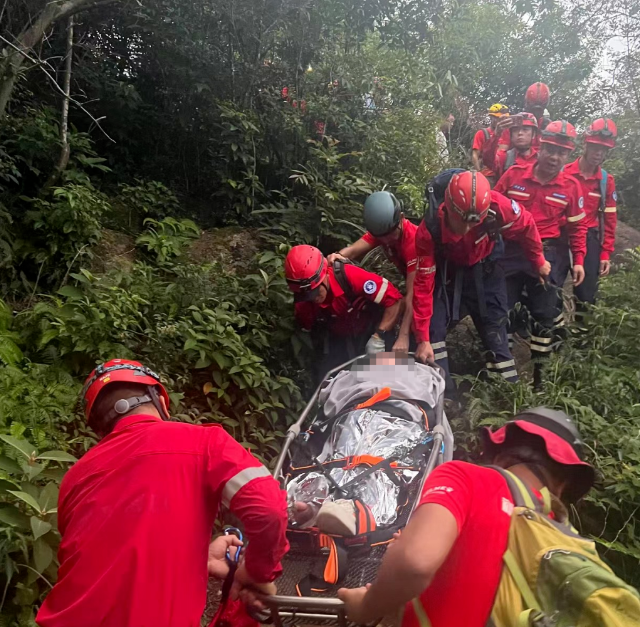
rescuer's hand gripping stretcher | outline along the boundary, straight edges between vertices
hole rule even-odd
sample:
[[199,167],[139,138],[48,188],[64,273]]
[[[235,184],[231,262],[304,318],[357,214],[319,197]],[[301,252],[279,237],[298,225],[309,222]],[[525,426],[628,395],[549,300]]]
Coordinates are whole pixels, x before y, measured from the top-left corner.
[[443,409],[445,381],[438,367],[416,363],[412,357],[400,358],[391,353],[380,353],[375,356],[357,358],[331,371],[316,391],[296,423],[290,428],[274,473],[288,494],[290,551],[283,560],[283,575],[278,581],[278,595],[264,598],[275,625],[347,625],[343,603],[335,596],[340,587],[356,588],[373,581],[387,546],[406,524],[419,499],[426,477],[436,466],[452,457],[453,437]]

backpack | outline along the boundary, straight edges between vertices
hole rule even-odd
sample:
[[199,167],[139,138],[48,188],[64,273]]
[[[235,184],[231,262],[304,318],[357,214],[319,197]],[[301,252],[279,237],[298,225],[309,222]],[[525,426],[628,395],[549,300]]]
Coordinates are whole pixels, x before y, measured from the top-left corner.
[[516,157],[517,159],[516,150],[513,148],[506,152],[506,157],[504,166],[503,173],[505,172],[516,163]]
[[346,262],[336,259],[333,264],[334,276],[336,280],[342,289],[349,302],[353,303],[356,298],[353,288],[346,276],[344,268]]
[[441,172],[428,182],[425,191],[425,198],[426,202],[425,209],[425,218],[435,216],[439,207],[444,201],[446,189],[452,177],[456,174],[466,170],[459,168],[451,168]]
[[[564,506],[544,488],[542,492],[543,505],[518,477],[503,469],[495,468],[506,479],[515,503],[510,525],[508,547],[503,557],[504,567],[488,627],[631,627],[640,625],[640,594],[617,577],[598,555],[594,542],[580,536],[567,521]],[[552,511],[556,514],[556,521],[546,515]]]

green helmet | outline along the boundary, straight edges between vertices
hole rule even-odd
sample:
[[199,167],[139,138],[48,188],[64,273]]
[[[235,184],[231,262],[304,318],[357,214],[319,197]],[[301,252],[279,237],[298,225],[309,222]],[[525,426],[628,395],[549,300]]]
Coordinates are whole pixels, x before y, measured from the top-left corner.
[[364,206],[364,221],[365,227],[369,233],[375,237],[383,236],[394,230],[399,225],[402,209],[402,203],[398,201],[394,195],[386,191],[379,191],[371,194],[366,200]]

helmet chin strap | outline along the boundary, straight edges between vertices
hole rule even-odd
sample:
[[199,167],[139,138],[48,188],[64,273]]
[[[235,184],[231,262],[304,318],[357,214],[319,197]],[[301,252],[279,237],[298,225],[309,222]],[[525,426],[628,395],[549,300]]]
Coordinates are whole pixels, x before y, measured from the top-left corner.
[[148,386],[148,393],[154,406],[159,413],[161,418],[165,421],[169,421],[170,417],[167,411],[161,401],[156,386]]

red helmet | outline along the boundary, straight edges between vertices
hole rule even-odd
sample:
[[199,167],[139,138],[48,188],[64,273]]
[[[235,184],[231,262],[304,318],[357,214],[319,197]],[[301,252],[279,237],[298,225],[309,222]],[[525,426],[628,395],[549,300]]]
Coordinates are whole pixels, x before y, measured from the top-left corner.
[[137,361],[121,359],[113,359],[96,367],[91,373],[85,382],[82,392],[82,400],[85,417],[90,422],[92,408],[99,394],[107,385],[117,382],[127,382],[159,388],[159,391],[168,409],[170,402],[169,397],[157,374]]
[[550,98],[550,92],[548,86],[541,82],[537,82],[528,87],[525,94],[525,104],[546,108],[548,106]]
[[328,265],[326,259],[318,248],[308,245],[299,245],[293,247],[289,252],[285,260],[284,271],[289,288],[293,292],[296,302],[312,300],[328,272]]
[[491,200],[491,190],[490,183],[484,175],[478,172],[464,171],[455,174],[450,181],[445,192],[445,205],[448,211],[453,212],[457,218],[465,222],[473,222],[478,223],[482,221],[490,208]]
[[[526,127],[530,127],[534,128],[537,133],[539,129],[538,124],[536,117],[532,113],[528,112],[519,112],[515,117],[514,124],[510,128]],[[521,119],[522,121],[520,124],[517,119]],[[511,117],[514,119],[514,116]]]
[[585,133],[585,142],[602,145],[611,148],[615,147],[617,136],[617,128],[615,123],[609,118],[598,118],[588,128]]
[[557,120],[549,123],[542,132],[540,142],[555,145],[572,150],[575,149],[575,142],[577,134],[574,126],[565,120]]
[[495,456],[504,446],[530,436],[542,439],[548,456],[557,463],[565,466],[570,479],[569,483],[564,492],[568,500],[575,501],[585,495],[593,485],[595,478],[595,469],[584,460],[584,446],[577,428],[569,416],[564,412],[543,407],[538,407],[522,411],[495,432],[486,427],[481,430],[483,453],[492,461]]

